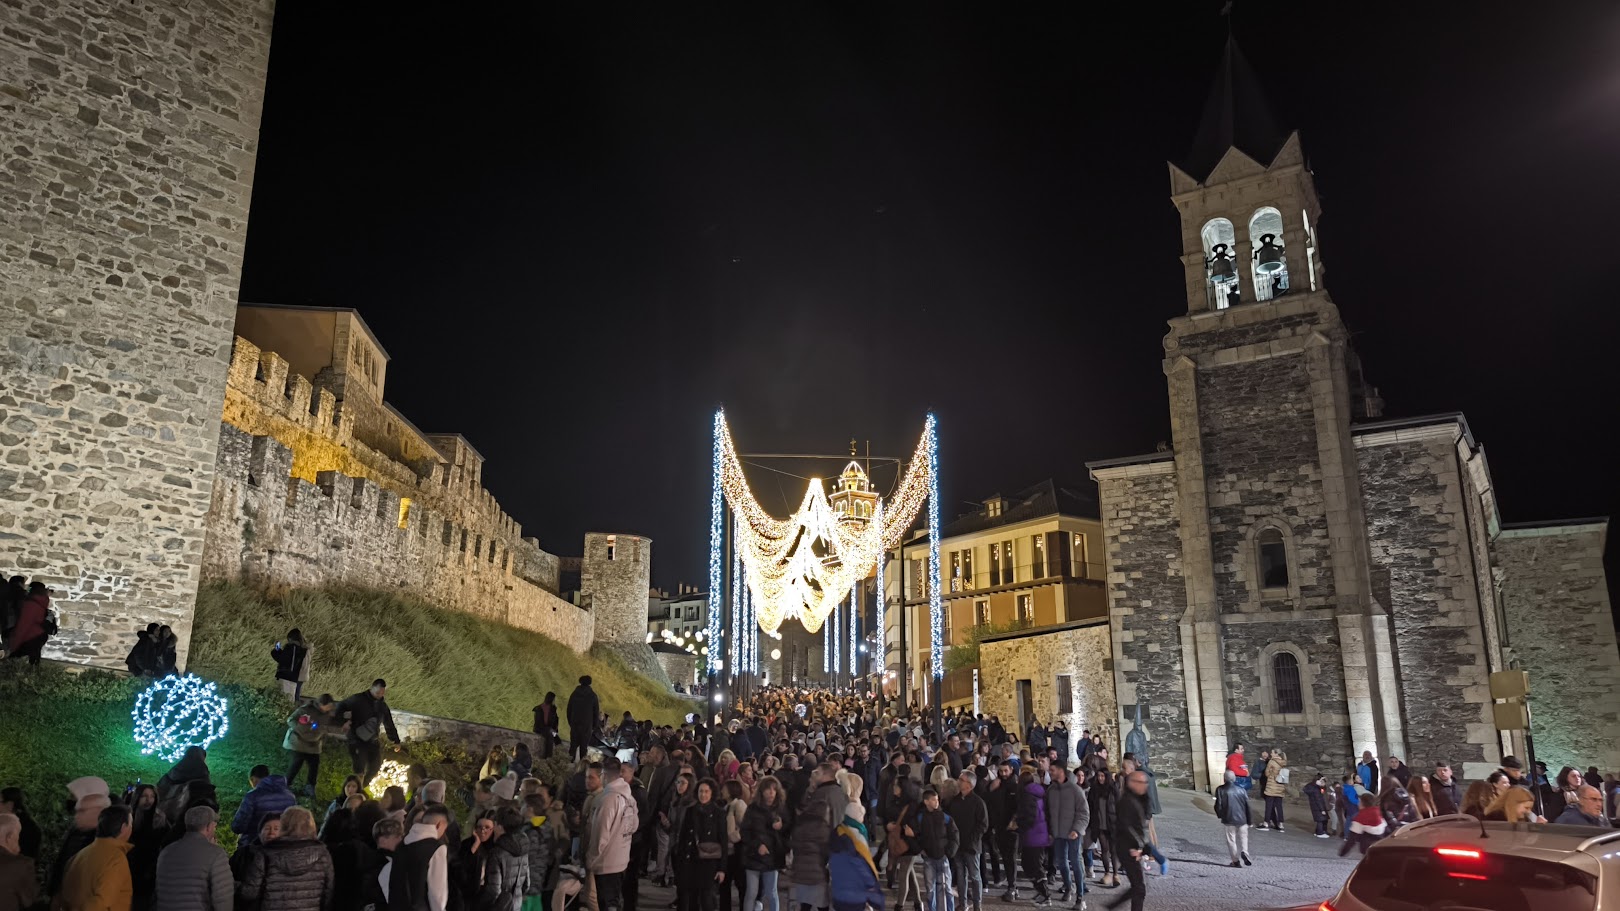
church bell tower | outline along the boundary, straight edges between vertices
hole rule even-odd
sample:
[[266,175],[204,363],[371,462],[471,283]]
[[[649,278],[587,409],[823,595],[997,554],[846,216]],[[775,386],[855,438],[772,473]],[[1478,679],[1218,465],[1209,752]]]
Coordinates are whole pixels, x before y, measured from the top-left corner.
[[[1170,165],[1171,198],[1181,217],[1188,312],[1171,320],[1163,365],[1168,380],[1186,600],[1181,641],[1191,744],[1211,782],[1217,782],[1226,752],[1244,736],[1287,744],[1294,763],[1317,769],[1345,768],[1363,750],[1396,749],[1403,743],[1387,614],[1374,598],[1352,421],[1378,414],[1378,397],[1360,380],[1360,368],[1329,290],[1316,228],[1322,212],[1297,132],[1279,129],[1242,54],[1230,38],[1192,150],[1182,163]],[[1242,685],[1259,667],[1261,686]]]

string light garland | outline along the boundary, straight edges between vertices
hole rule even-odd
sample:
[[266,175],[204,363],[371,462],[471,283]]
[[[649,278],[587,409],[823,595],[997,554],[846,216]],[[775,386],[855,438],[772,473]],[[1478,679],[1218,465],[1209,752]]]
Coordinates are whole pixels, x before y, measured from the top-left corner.
[[171,674],[151,684],[137,696],[131,715],[134,723],[133,736],[143,755],[155,754],[167,761],[177,761],[190,746],[207,747],[228,733],[228,701],[217,692],[216,684],[188,673],[183,675]]
[[943,607],[941,584],[939,541],[940,533],[937,424],[935,416],[930,412],[925,425],[924,441],[927,447],[929,471],[928,518],[929,550],[929,602],[931,630],[931,672],[937,688],[944,674]]
[[858,619],[860,615],[859,601],[860,582],[858,579],[851,590],[850,601],[849,650],[849,669],[852,677],[859,677],[858,647],[859,627]]
[[733,519],[733,534],[732,579],[730,596],[733,634],[729,646],[729,659],[735,673],[747,671],[741,659],[742,655],[741,643],[743,626],[742,604],[740,595],[742,589],[740,568],[741,564],[740,553],[737,548],[739,522],[734,514]]
[[[720,640],[723,624],[722,611],[716,608],[722,585],[723,563],[723,498],[719,448],[717,444],[713,452],[710,526],[709,585],[708,638],[711,646],[706,663],[707,673],[718,673],[723,659],[720,648],[711,647]],[[724,427],[723,410],[714,416],[713,431],[717,439]]]
[[[880,671],[886,671],[887,654],[886,649],[886,614],[885,579],[887,548],[880,548],[877,559],[875,594],[876,656],[876,668]],[[874,521],[881,524],[883,512],[882,502],[877,505]]]
[[823,672],[830,675],[832,671],[831,660],[831,631],[830,626],[824,625],[822,629],[824,638],[823,651]]

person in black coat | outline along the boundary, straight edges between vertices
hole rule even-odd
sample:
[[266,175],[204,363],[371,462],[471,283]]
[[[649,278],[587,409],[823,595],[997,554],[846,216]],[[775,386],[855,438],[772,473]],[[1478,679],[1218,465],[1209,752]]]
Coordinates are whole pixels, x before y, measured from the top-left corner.
[[556,694],[552,692],[547,692],[541,704],[535,706],[533,710],[534,717],[533,732],[540,737],[540,759],[549,759],[558,735],[559,723],[557,708],[555,704]]
[[1330,803],[1331,797],[1327,787],[1326,776],[1318,774],[1314,780],[1303,789],[1304,793],[1308,800],[1312,816],[1315,823],[1315,836],[1319,838],[1328,838],[1327,829],[1331,811]]
[[568,700],[566,712],[570,733],[570,759],[577,760],[584,757],[587,748],[598,739],[592,734],[597,728],[600,711],[600,701],[591,686],[592,681],[589,675],[579,677],[579,683]]
[[981,856],[983,839],[989,828],[988,806],[977,792],[977,777],[973,769],[965,769],[958,775],[959,793],[945,810],[956,823],[960,843],[953,861],[953,877],[958,884],[964,907],[981,907],[983,899],[983,880],[981,874]]

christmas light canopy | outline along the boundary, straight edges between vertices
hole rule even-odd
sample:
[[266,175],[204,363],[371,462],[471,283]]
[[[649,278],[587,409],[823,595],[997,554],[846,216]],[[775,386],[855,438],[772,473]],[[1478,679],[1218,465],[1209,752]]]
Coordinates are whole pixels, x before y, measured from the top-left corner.
[[134,739],[144,755],[156,755],[167,761],[177,761],[190,746],[206,747],[225,736],[228,730],[228,701],[217,692],[216,685],[192,674],[177,675],[171,674],[151,684],[137,696],[132,713]]

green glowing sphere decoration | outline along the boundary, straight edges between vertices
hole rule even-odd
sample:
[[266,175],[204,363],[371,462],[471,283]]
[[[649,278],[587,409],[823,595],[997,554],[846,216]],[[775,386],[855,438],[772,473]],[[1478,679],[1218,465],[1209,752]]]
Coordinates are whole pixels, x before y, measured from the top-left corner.
[[170,675],[153,683],[138,695],[131,714],[134,724],[133,736],[145,756],[155,754],[168,761],[177,761],[190,746],[206,747],[228,732],[227,700],[217,693],[215,684],[188,673],[183,675]]

